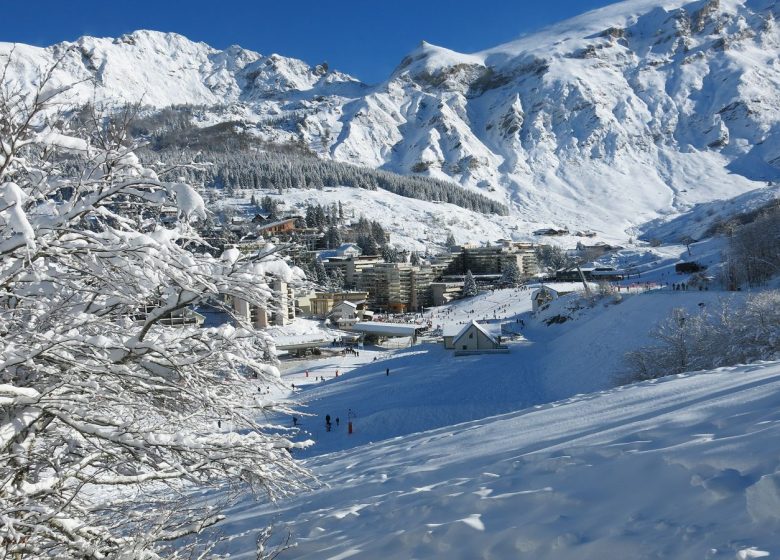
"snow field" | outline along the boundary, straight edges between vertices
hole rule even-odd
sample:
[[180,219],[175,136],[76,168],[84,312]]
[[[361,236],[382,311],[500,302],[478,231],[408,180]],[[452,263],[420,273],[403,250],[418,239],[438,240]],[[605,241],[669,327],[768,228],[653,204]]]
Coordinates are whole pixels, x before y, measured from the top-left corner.
[[[457,357],[439,343],[424,343],[396,350],[367,347],[359,350],[360,356],[334,356],[317,360],[283,362],[283,380],[297,389],[290,397],[304,405],[301,427],[317,443],[299,455],[307,457],[518,410],[612,387],[626,370],[623,360],[624,353],[651,342],[647,332],[675,308],[681,307],[695,313],[703,305],[717,305],[724,292],[660,292],[623,296],[620,304],[608,299],[591,308],[585,307],[576,293],[562,297],[536,318],[530,314],[530,290],[508,289],[483,293],[476,297],[426,311],[435,326],[455,332],[472,319],[490,318],[483,325],[494,334],[500,334],[502,322],[517,329],[517,319],[524,321],[522,335],[509,342],[510,354],[466,356]],[[342,420],[340,428],[326,433],[324,418],[326,414]],[[350,408],[357,414],[352,435],[347,434],[344,421]],[[547,326],[544,320],[558,313],[572,317],[564,323]]]
[[[660,380],[574,398],[521,411],[409,435],[307,460],[324,485],[275,508],[242,503],[220,529],[230,534],[274,521],[279,535],[289,528],[298,543],[289,558],[570,558],[750,558],[753,552],[777,551],[780,502],[780,458],[771,452],[780,433],[780,366],[764,364]],[[249,558],[252,542],[238,538],[228,546],[233,558]]]

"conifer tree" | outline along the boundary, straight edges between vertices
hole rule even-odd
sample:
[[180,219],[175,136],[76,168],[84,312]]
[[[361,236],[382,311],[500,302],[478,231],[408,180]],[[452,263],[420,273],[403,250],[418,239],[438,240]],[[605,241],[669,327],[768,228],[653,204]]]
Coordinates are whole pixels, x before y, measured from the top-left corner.
[[458,244],[457,243],[454,236],[452,232],[450,231],[447,236],[445,243],[448,249],[454,246]]
[[316,258],[314,267],[314,271],[317,283],[322,286],[327,286],[329,278],[326,270],[322,261]]
[[521,281],[521,274],[516,262],[517,261],[512,260],[504,262],[501,279],[501,283],[511,287],[515,287],[519,285]]
[[471,270],[468,270],[465,277],[463,292],[464,297],[472,297],[478,295],[478,289],[474,278]]

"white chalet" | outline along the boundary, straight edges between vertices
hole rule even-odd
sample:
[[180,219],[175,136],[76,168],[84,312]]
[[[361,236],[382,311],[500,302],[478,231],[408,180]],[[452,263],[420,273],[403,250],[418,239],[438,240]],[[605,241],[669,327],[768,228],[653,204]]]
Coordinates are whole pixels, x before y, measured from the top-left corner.
[[507,348],[501,345],[498,340],[475,321],[472,321],[461,329],[459,333],[451,337],[447,336],[444,340],[445,348],[468,352],[498,350],[503,350]]
[[344,300],[335,305],[332,309],[330,316],[331,320],[340,328],[347,329],[351,328],[359,319],[358,315],[357,304],[351,301]]

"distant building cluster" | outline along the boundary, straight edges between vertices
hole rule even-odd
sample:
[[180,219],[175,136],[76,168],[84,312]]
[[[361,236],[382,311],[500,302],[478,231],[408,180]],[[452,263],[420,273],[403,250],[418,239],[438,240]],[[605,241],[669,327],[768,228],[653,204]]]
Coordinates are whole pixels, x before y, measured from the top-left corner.
[[534,244],[503,239],[487,246],[474,244],[452,245],[440,254],[420,255],[390,247],[388,235],[378,223],[362,219],[347,219],[340,204],[327,207],[307,206],[305,216],[283,211],[280,204],[262,200],[260,204],[272,207],[268,213],[258,211],[250,218],[236,216],[216,227],[215,235],[243,252],[257,251],[271,243],[282,247],[292,264],[300,266],[314,282],[325,289],[319,291],[294,289],[279,279],[272,282],[273,297],[267,307],[257,306],[238,297],[228,298],[235,313],[258,329],[285,325],[301,314],[327,319],[335,326],[348,329],[358,322],[372,321],[375,312],[390,313],[417,312],[426,307],[443,305],[463,297],[466,275],[470,276],[480,289],[517,284],[540,273]]
[[399,262],[385,262],[381,256],[363,256],[357,246],[347,243],[334,250],[322,251],[318,256],[328,273],[338,269],[344,280],[344,288],[366,293],[367,308],[372,310],[399,313],[419,310],[424,307],[443,305],[462,296],[464,282],[463,277],[469,270],[483,286],[496,286],[508,266],[516,267],[521,277],[528,278],[539,273],[533,244],[502,240],[498,245],[486,247],[465,245],[451,247],[449,252],[421,259],[420,264],[412,264],[405,253],[399,254]]

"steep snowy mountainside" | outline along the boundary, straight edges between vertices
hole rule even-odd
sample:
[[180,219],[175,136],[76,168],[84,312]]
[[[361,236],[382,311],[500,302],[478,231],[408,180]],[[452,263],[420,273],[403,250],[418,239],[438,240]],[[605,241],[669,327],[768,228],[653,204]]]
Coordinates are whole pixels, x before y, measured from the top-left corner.
[[[617,239],[633,235],[635,227],[652,220],[674,218],[697,204],[738,196],[780,178],[780,68],[777,64],[780,5],[770,0],[627,0],[571,19],[503,45],[468,55],[424,42],[401,61],[386,82],[370,87],[323,64],[313,68],[298,60],[231,47],[221,51],[174,34],[140,31],[115,39],[84,38],[43,49],[18,45],[12,75],[29,85],[36,68],[45,66],[70,48],[55,78],[62,83],[91,79],[75,88],[74,101],[143,102],[155,107],[189,103],[203,106],[201,125],[240,120],[263,142],[302,144],[320,157],[407,174],[423,174],[454,181],[511,204],[513,214],[523,221],[594,230],[604,238]],[[0,42],[0,57],[12,47]]]
[[274,54],[267,56],[235,46],[217,50],[204,43],[194,42],[179,34],[140,30],[115,39],[84,36],[73,42],[64,42],[46,48],[0,43],[0,55],[6,55],[14,48],[12,76],[26,86],[31,84],[40,69],[49,67],[58,59],[63,58],[54,75],[54,85],[78,84],[70,96],[74,103],[86,103],[94,100],[108,104],[139,103],[159,108],[184,104],[219,106],[242,102],[261,103],[256,108],[260,114],[264,108],[261,102],[285,96],[288,101],[295,96],[325,96],[350,89],[353,96],[362,90],[362,84],[346,74],[329,70],[326,63],[311,68],[303,61]]
[[780,36],[775,22],[777,3],[748,0],[651,2],[640,0],[616,4],[487,51],[465,56],[424,43],[403,60],[390,79],[346,111],[341,135],[330,151],[335,158],[393,169],[404,173],[417,172],[454,177],[462,183],[497,191],[516,203],[518,213],[612,230],[688,209],[689,205],[743,193],[780,174],[775,162],[780,149],[775,133],[779,117],[778,70],[774,61]]

